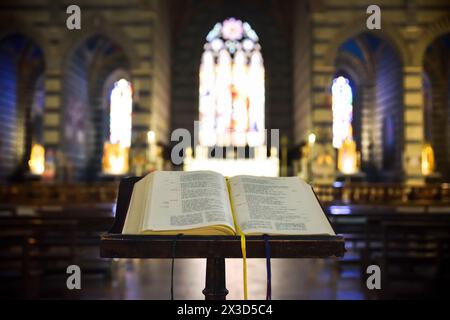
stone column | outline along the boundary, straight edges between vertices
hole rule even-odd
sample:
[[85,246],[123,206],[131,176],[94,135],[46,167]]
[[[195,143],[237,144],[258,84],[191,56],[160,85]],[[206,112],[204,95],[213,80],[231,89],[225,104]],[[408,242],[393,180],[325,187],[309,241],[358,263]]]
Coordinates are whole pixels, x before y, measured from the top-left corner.
[[130,164],[130,172],[134,174],[140,175],[146,172],[148,161],[148,147],[147,134],[151,127],[152,110],[151,71],[147,68],[140,68],[142,69],[132,70],[132,82],[134,94],[133,100],[132,123],[132,139],[129,162]]
[[45,81],[44,79],[45,93],[45,107],[43,121],[43,137],[44,147],[46,151],[46,161],[53,159],[52,164],[55,165],[54,169],[56,174],[60,173],[63,160],[59,158],[64,150],[61,150],[64,131],[63,124],[62,88],[62,76],[60,70],[54,68],[46,69]]
[[424,141],[423,110],[422,74],[423,71],[421,66],[407,66],[403,68],[404,82],[403,86],[404,92],[404,138],[403,161],[404,179],[406,184],[411,185],[423,184],[425,179],[421,171],[421,154]]
[[313,81],[312,91],[311,128],[311,132],[316,135],[316,140],[311,150],[311,171],[313,183],[332,183],[335,178],[335,169],[336,163],[335,154],[335,150],[332,146],[332,130],[333,120],[331,102],[331,93],[330,88],[332,81],[334,71],[334,67],[330,66],[323,66],[318,63],[313,63],[312,75]]

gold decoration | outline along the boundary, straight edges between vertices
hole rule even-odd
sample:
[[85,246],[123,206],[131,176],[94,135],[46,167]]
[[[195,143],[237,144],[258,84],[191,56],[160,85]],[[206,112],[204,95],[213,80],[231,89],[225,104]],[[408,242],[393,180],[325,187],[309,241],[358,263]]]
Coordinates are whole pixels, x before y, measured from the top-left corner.
[[43,146],[39,144],[33,144],[31,151],[30,159],[28,162],[29,168],[31,173],[37,175],[41,175],[44,173],[45,167],[45,150]]
[[129,147],[122,147],[119,143],[115,144],[112,144],[106,141],[104,145],[104,150],[102,162],[103,172],[106,174],[118,175],[127,173],[129,169],[128,161],[129,155]]
[[422,150],[421,169],[423,175],[428,175],[432,174],[435,168],[435,163],[434,152],[432,147],[431,144],[427,143],[423,146]]
[[350,138],[346,138],[339,149],[338,154],[338,168],[342,173],[347,174],[354,174],[358,172],[358,154],[356,150],[356,143]]

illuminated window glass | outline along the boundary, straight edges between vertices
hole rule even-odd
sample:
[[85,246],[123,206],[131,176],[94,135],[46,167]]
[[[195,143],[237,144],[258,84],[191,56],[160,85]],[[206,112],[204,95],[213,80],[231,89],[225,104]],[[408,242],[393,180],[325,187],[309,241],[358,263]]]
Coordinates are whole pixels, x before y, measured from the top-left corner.
[[130,82],[124,79],[121,79],[115,83],[110,95],[110,144],[118,144],[122,147],[129,147],[131,143],[132,115],[132,90]]
[[341,76],[333,80],[332,89],[332,100],[333,122],[333,146],[336,148],[340,148],[346,139],[353,139],[352,132],[352,118],[353,108],[352,103],[353,97],[352,90],[349,83],[349,80]]
[[128,172],[128,162],[129,150],[131,143],[132,117],[132,90],[130,82],[124,79],[120,79],[119,81],[115,82],[110,95],[110,134],[109,141],[105,142],[102,162],[103,172],[107,174],[120,175]]
[[199,114],[200,118],[199,139],[200,144],[204,146],[246,146],[262,146],[265,141],[265,126],[264,107],[265,103],[264,80],[265,76],[264,67],[258,36],[249,24],[233,18],[229,18],[221,23],[217,23],[207,36],[202,57],[199,75],[200,79],[199,96]]

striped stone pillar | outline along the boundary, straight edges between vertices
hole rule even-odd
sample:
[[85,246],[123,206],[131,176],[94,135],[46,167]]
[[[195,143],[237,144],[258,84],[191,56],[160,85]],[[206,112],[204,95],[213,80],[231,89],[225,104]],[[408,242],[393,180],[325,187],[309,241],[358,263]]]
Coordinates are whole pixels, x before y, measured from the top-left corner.
[[375,162],[373,148],[370,146],[373,145],[374,137],[373,131],[375,115],[374,105],[375,97],[375,86],[372,84],[364,84],[361,88],[361,92],[362,94],[360,106],[362,107],[361,114],[361,152],[362,162]]
[[61,163],[58,163],[56,152],[61,149],[62,135],[63,131],[62,124],[62,93],[62,78],[59,70],[51,69],[46,71],[45,80],[45,106],[43,122],[43,139],[47,158],[50,150],[53,154],[56,167],[56,173],[59,173]]
[[403,68],[404,76],[404,143],[403,160],[404,180],[406,184],[411,185],[424,184],[424,179],[421,170],[421,153],[424,141],[423,103],[422,80],[422,67],[412,66],[408,66]]
[[151,103],[151,89],[152,79],[150,70],[144,68],[142,69],[132,71],[132,83],[134,92],[132,122],[132,141],[130,153],[130,172],[138,175],[143,173],[146,169],[148,162],[148,147],[147,134],[151,127],[152,112]]
[[331,95],[330,88],[334,72],[334,67],[330,66],[324,66],[314,62],[312,72],[313,84],[312,89],[311,130],[316,136],[316,141],[312,147],[311,153],[312,155],[311,163],[312,183],[331,183],[334,181],[336,172],[335,167],[336,160],[335,157],[335,151],[332,145],[332,129],[333,121],[331,103]]

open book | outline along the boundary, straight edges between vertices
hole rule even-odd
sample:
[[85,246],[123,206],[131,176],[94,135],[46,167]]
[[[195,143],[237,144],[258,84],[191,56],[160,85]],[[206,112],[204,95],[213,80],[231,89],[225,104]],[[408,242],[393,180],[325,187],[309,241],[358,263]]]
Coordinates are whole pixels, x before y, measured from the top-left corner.
[[135,184],[122,234],[147,234],[172,235],[181,233],[187,235],[236,235],[242,232],[247,235],[269,234],[274,235],[335,235],[311,187],[297,177],[285,177],[275,178],[248,176],[236,176],[228,179],[218,173],[209,171],[177,172],[158,171],[147,175]]

